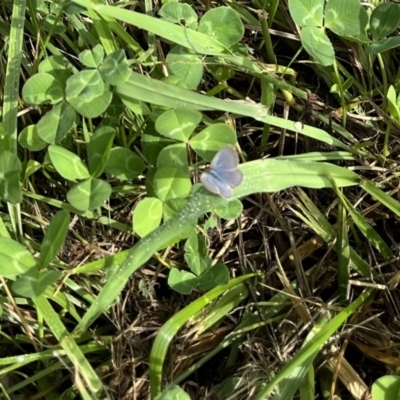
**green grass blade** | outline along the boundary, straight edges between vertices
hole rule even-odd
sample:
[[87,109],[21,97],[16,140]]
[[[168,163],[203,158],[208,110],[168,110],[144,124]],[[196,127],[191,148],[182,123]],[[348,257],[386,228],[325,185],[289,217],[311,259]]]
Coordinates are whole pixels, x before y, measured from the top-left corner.
[[98,393],[103,389],[103,385],[100,379],[84,355],[82,351],[73,338],[69,334],[69,333],[61,321],[58,315],[47,300],[43,295],[33,300],[38,310],[43,316],[52,333],[59,342],[61,347],[65,350],[67,356],[71,361],[76,370],[86,383],[89,389],[93,393]]
[[377,200],[388,208],[398,216],[400,216],[400,203],[374,185],[374,184],[368,181],[363,179],[361,183],[362,188]]
[[24,29],[26,0],[14,0],[13,5],[9,43],[9,49],[8,53],[6,74],[4,91],[3,114],[3,123],[6,131],[7,139],[2,145],[8,144],[7,148],[3,147],[2,150],[6,149],[14,153],[17,153],[17,123],[18,103],[20,76],[20,70],[21,64]]
[[308,343],[294,356],[292,360],[283,367],[279,374],[274,377],[260,393],[256,396],[256,400],[264,400],[282,380],[288,377],[292,370],[302,364],[312,354],[320,349],[321,347],[336,331],[347,319],[352,314],[370,297],[374,290],[369,289],[364,292],[353,302],[330,321],[315,335],[314,340]]
[[[280,383],[276,393],[271,400],[289,399],[293,398],[293,397],[298,390],[305,382],[308,377],[308,373],[310,370],[313,371],[313,363],[318,353],[318,349],[309,355],[300,365],[292,369],[289,375]],[[311,331],[307,336],[302,346],[303,349],[309,343],[314,340],[316,335],[323,327],[327,323],[329,323],[329,321],[324,315],[315,325]]]
[[251,117],[259,121],[284,129],[290,130],[337,147],[341,148],[349,151],[349,147],[323,130],[307,125],[303,125],[300,130],[298,124],[283,118],[268,115],[267,108],[260,103],[256,104],[230,101],[223,100],[193,92],[174,85],[132,72],[130,78],[121,85],[117,85],[115,89],[122,99],[131,100],[138,100],[170,108],[184,108],[196,110],[218,110],[235,114]]
[[[113,273],[100,293],[97,300],[93,303],[76,328],[75,332],[85,331],[94,320],[111,305],[121,292],[130,276],[147,261],[159,249],[183,232],[189,224],[224,202],[222,198],[210,194],[204,187],[200,187],[191,197],[182,211],[150,234],[133,247],[120,266],[113,268]],[[330,187],[332,183],[331,178],[334,178],[337,186],[347,186],[357,184],[358,176],[349,170],[330,164],[321,163],[299,162],[268,160],[259,160],[246,163],[240,166],[244,174],[244,179],[241,185],[235,189],[235,196],[239,197],[262,192],[274,192],[294,186],[302,186],[314,188]]]
[[338,189],[336,192],[342,203],[351,216],[352,219],[360,231],[369,242],[373,246],[377,249],[382,256],[387,260],[394,256],[390,248],[382,238],[363,217],[363,216],[358,213],[354,207],[346,197]]
[[[338,258],[337,262],[338,290],[340,296],[340,300],[344,300],[347,299],[347,293],[349,285],[350,271],[350,250],[348,237],[347,216],[346,208],[340,202],[338,209],[338,230],[337,241],[336,245]],[[338,189],[337,192],[341,192]]]
[[157,335],[152,348],[150,356],[150,387],[152,399],[154,398],[161,392],[162,374],[162,369],[165,358],[170,342],[176,334],[183,326],[187,321],[201,311],[205,306],[228,290],[255,276],[257,274],[248,274],[243,276],[233,279],[227,284],[215,288],[196,300],[180,311],[167,321],[160,330]]
[[87,8],[89,10],[94,10],[100,15],[114,18],[133,25],[139,28],[154,34],[167,40],[173,42],[198,53],[212,55],[222,53],[229,50],[223,44],[207,35],[151,16],[118,7],[96,4],[86,0],[74,0],[75,3]]

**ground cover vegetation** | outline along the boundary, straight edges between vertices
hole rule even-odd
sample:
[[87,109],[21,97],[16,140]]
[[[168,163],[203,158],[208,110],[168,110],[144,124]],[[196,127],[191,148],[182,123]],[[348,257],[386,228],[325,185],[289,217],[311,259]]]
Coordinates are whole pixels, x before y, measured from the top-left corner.
[[399,259],[400,205],[399,201],[400,113],[399,35],[400,5],[382,0],[327,0],[175,1],[3,0],[0,4],[0,256],[1,324],[0,399],[302,399],[353,399],[394,400],[400,398],[399,359],[400,337]]

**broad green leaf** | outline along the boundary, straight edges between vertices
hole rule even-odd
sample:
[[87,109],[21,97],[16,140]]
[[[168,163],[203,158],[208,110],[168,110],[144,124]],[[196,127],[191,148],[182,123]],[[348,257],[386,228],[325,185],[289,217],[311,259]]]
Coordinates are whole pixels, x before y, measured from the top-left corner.
[[141,12],[136,12],[121,8],[112,6],[97,4],[87,0],[75,0],[76,3],[86,7],[90,10],[94,10],[100,15],[115,18],[133,25],[147,32],[152,33],[165,39],[181,45],[199,54],[218,54],[223,53],[227,50],[225,46],[212,37],[190,29],[170,23],[170,22],[146,15]]
[[214,288],[219,285],[226,285],[229,281],[230,272],[227,266],[221,263],[217,263],[217,264],[207,269],[199,278],[199,289],[203,291],[208,291]]
[[325,27],[331,30],[338,35],[356,36],[356,35],[360,34],[363,27],[364,26],[362,8],[361,4],[359,0],[336,0],[332,1],[328,1],[325,11]]
[[52,32],[52,34],[61,34],[65,33],[66,29],[66,27],[54,14],[50,13],[45,13],[47,14],[45,19],[42,19],[42,29],[47,32]]
[[391,85],[388,90],[387,93],[387,99],[388,103],[387,103],[391,116],[398,121],[400,121],[400,111],[399,107],[397,103],[395,88]]
[[[124,84],[116,86],[115,90],[121,97],[125,101],[134,99],[142,101],[151,102],[151,104],[169,108],[180,108],[205,111],[217,110],[250,117],[267,124],[292,131],[299,132],[300,134],[343,149],[350,150],[348,146],[323,130],[309,125],[302,125],[302,129],[298,129],[297,124],[292,121],[274,116],[269,114],[268,110],[264,105],[223,100],[193,92],[134,72],[132,72],[130,78]],[[231,63],[236,59],[227,56]],[[254,63],[249,63],[250,69]],[[340,129],[335,131],[343,132]]]
[[135,233],[141,237],[144,237],[154,230],[160,225],[163,213],[163,204],[158,198],[147,197],[140,201],[136,206],[133,212],[133,229]]
[[57,280],[61,278],[62,273],[56,270],[50,270],[40,271],[36,268],[32,268],[27,272],[19,277],[17,279],[12,285],[13,291],[20,296],[31,298],[36,298],[45,292],[46,289],[50,286]]
[[112,94],[104,84],[103,80],[98,70],[92,69],[94,70],[85,70],[73,75],[67,80],[66,91],[66,99],[74,108],[80,114],[88,118],[93,118],[97,117],[106,111],[112,100]]
[[187,199],[173,198],[165,201],[164,206],[164,221],[166,221],[172,218],[176,215],[183,209],[187,202]]
[[196,13],[190,5],[185,3],[173,2],[168,2],[162,6],[159,12],[159,15],[168,21],[173,23],[180,24],[184,23],[185,27],[191,29],[196,30],[198,25],[198,17]]
[[48,144],[41,139],[37,132],[37,125],[30,125],[25,127],[22,131],[19,136],[18,141],[22,147],[31,151],[38,151],[42,150],[47,147]]
[[58,173],[64,178],[71,181],[86,179],[90,177],[89,171],[83,161],[74,153],[60,146],[54,145],[50,145],[48,149],[48,153],[51,161]]
[[295,23],[301,27],[312,26],[321,27],[323,23],[325,0],[289,0],[288,4],[290,13]]
[[24,85],[22,91],[22,96],[25,102],[29,104],[39,105],[49,103],[54,104],[62,100],[63,96],[63,92],[62,88],[58,82],[53,76],[48,73],[37,73],[28,79]]
[[271,192],[275,192],[295,186],[311,188],[328,188],[332,187],[332,178],[338,187],[343,187],[357,185],[360,183],[359,175],[350,170],[333,164],[321,162],[297,161],[287,161],[271,159],[265,159],[244,163],[239,166],[244,175],[243,182],[232,192],[238,197],[243,197],[252,193]]
[[178,78],[178,81],[180,85],[190,90],[195,89],[199,84],[203,76],[203,63],[198,55],[189,53],[186,48],[180,46],[176,46],[167,54],[166,63],[169,73]]
[[372,12],[370,20],[370,26],[372,35],[374,40],[379,40],[384,38],[388,36],[395,31],[399,24],[400,20],[400,9],[399,5],[392,2],[388,2],[384,3],[380,3]]
[[43,61],[39,64],[38,71],[42,73],[44,72],[48,73],[54,77],[62,88],[65,89],[67,79],[72,75],[72,65],[64,56],[60,55],[53,55],[43,59]]
[[121,84],[129,78],[131,70],[130,70],[128,61],[123,50],[122,49],[118,49],[106,57],[103,62],[99,69],[100,72],[105,82],[111,85],[116,85]]
[[[154,399],[155,400],[191,400],[189,395],[182,389],[179,386],[175,385],[170,385],[166,387],[166,388],[161,394]],[[180,3],[166,3],[169,4],[182,4]],[[185,5],[187,4],[183,4],[181,5]]]
[[67,194],[67,198],[70,204],[77,209],[81,211],[93,210],[102,206],[105,201],[109,199],[112,191],[111,186],[105,181],[97,179],[89,179],[76,184]]
[[66,89],[66,98],[69,103],[73,99],[79,98],[83,103],[87,103],[95,99],[104,92],[104,83],[102,78],[98,70],[94,69],[80,71],[76,74],[75,74],[68,79]]
[[65,138],[71,129],[75,121],[75,117],[76,115],[74,110],[67,102],[63,102],[55,106],[52,110],[51,110],[44,115],[37,124],[37,132],[40,138],[47,143],[52,144],[58,143]]
[[201,114],[196,111],[184,109],[172,109],[165,112],[158,117],[155,124],[155,129],[162,135],[178,141],[187,142],[192,133],[200,122],[202,118]]
[[328,66],[333,64],[334,60],[334,50],[332,45],[330,41],[323,28],[314,27],[310,26],[307,26],[302,29],[301,34],[301,40],[304,47],[309,54],[318,62],[323,66]]
[[0,199],[14,204],[20,203],[22,200],[22,195],[20,183],[19,179],[22,168],[19,158],[15,154],[8,151],[2,151],[0,154]]
[[45,72],[51,73],[51,71],[58,70],[66,69],[71,67],[71,65],[68,59],[61,55],[51,55],[51,56],[44,58],[40,63],[38,69],[38,71],[42,73]]
[[56,256],[61,249],[64,243],[67,234],[70,221],[70,216],[68,212],[64,210],[60,210],[55,214],[50,223],[48,227],[45,235],[43,240],[41,244],[39,264],[40,264],[41,269],[45,269]]
[[181,271],[176,268],[170,270],[168,278],[168,284],[172,289],[181,294],[187,295],[191,293],[193,289],[197,288],[198,279],[195,275],[189,272],[185,271]]
[[25,273],[32,268],[35,268],[37,265],[36,261],[28,250],[24,246],[17,242],[9,238],[0,235],[0,275],[5,278],[14,280],[17,275],[20,275]]
[[91,176],[97,178],[104,170],[108,162],[113,142],[115,135],[115,128],[108,126],[102,126],[96,130],[87,146],[89,167]]
[[106,166],[105,171],[121,180],[128,180],[136,178],[145,169],[145,165],[143,160],[138,156],[134,153],[128,149],[121,147],[115,147],[111,149],[109,158]]
[[154,165],[157,163],[158,156],[162,149],[172,144],[176,144],[176,141],[165,137],[161,135],[156,131],[154,122],[149,121],[141,137],[142,150],[144,155],[146,159],[149,164]]
[[157,196],[163,201],[174,198],[183,198],[187,197],[190,193],[191,189],[191,182],[187,174],[175,168],[164,168],[159,170],[155,173],[154,180],[154,186]]
[[157,168],[155,168],[151,167],[147,169],[146,174],[145,186],[146,188],[146,193],[148,197],[157,197],[154,187],[154,177],[157,170]]
[[400,377],[393,375],[386,375],[380,377],[373,383],[371,391],[372,400],[383,400],[400,399]]
[[189,143],[191,148],[200,156],[207,161],[211,161],[215,154],[217,152],[227,145],[229,144],[234,146],[236,143],[236,133],[227,125],[223,123],[218,123],[216,124],[210,125],[203,130],[198,134],[192,137]]
[[199,23],[198,32],[204,33],[216,39],[220,43],[224,44],[228,48],[238,43],[242,39],[244,32],[244,26],[238,14],[231,7],[222,6],[211,9],[204,14]]
[[367,54],[376,54],[385,52],[389,50],[400,46],[400,37],[398,36],[393,36],[395,37],[391,37],[384,39],[383,39],[375,43],[370,44],[365,50]]
[[243,205],[241,201],[237,199],[233,199],[233,200],[220,205],[214,210],[217,215],[221,218],[228,220],[234,219],[238,218],[241,214],[243,209]]
[[176,144],[170,145],[164,148],[160,153],[158,157],[157,164],[157,168],[169,167],[176,168],[189,175],[189,171],[187,149],[185,143],[178,143]]
[[37,171],[41,169],[42,165],[38,162],[34,160],[30,159],[27,163],[24,163],[22,164],[23,168],[23,178],[24,180],[29,179],[29,177]]
[[206,244],[203,237],[195,232],[193,232],[190,237],[186,240],[184,248],[185,252],[184,258],[190,270],[197,276],[199,276],[209,268],[211,264],[211,260],[207,256],[207,249]]
[[[117,94],[113,93],[112,101],[106,111],[108,116],[113,117],[119,117],[125,110],[125,105]],[[135,112],[136,114],[141,115],[145,115],[149,113],[150,112],[142,112],[143,110],[139,111],[141,112]],[[141,104],[140,105],[140,106],[145,104],[141,102],[136,102]],[[147,106],[143,107],[147,109]]]
[[97,68],[103,60],[104,56],[104,50],[102,46],[103,45],[98,44],[91,50],[86,50],[82,51],[79,55],[80,60],[83,65],[89,68]]

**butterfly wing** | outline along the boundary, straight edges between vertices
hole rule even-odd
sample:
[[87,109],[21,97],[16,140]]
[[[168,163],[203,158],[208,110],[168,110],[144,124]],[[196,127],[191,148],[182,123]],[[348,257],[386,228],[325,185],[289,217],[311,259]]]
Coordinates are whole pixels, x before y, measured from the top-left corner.
[[242,181],[243,179],[243,175],[242,171],[237,168],[236,169],[226,170],[214,170],[216,169],[211,170],[212,175],[216,176],[218,180],[219,180],[223,182],[229,186],[229,187],[234,188],[239,185]]
[[230,146],[226,146],[215,155],[211,163],[210,170],[202,174],[200,178],[201,181],[206,188],[213,193],[217,194],[229,200],[232,196],[232,189],[239,185],[243,179],[243,173],[238,168],[239,160],[236,151]]
[[206,188],[208,190],[213,193],[217,194],[229,200],[232,196],[232,190],[230,186],[223,181],[222,181],[211,171],[201,173],[200,179],[202,183]]
[[226,146],[219,151],[214,157],[210,164],[211,169],[220,171],[223,170],[227,170],[236,169],[239,163],[238,155],[232,146]]

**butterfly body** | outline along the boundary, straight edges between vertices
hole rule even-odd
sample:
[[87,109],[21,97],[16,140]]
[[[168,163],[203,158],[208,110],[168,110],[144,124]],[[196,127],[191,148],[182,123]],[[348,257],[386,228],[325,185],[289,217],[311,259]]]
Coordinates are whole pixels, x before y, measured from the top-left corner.
[[230,146],[226,146],[216,154],[211,162],[210,169],[202,174],[200,177],[202,184],[211,192],[219,195],[229,200],[232,196],[232,190],[242,182],[243,178],[243,173],[238,168],[239,160],[236,151]]

